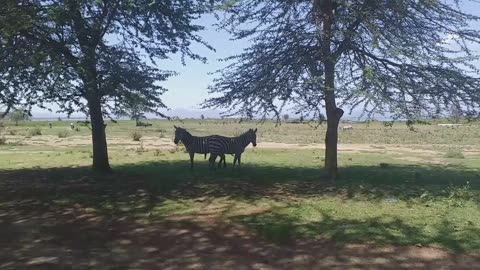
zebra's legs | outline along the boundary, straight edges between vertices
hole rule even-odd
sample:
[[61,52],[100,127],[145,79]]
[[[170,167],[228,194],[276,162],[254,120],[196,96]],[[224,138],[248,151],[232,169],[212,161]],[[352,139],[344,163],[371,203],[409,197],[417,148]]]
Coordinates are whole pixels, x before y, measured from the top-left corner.
[[193,169],[193,164],[194,156],[194,152],[189,152],[191,165],[191,169]]
[[241,159],[241,154],[239,154],[238,157],[238,167],[240,167]]
[[223,164],[224,166],[222,167],[226,167],[225,156],[225,154],[219,154],[220,158],[220,160],[218,164],[219,169],[220,168],[222,163],[223,160]]
[[209,163],[209,168],[215,168],[215,163],[216,157],[219,155],[212,153],[210,154]]
[[235,167],[238,157],[236,153],[234,156],[233,169]]

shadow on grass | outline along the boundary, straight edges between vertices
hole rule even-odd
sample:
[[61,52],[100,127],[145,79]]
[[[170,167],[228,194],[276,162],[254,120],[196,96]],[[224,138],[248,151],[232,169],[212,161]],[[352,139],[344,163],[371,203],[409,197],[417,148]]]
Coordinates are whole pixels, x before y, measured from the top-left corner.
[[350,243],[369,243],[403,245],[416,245],[429,246],[434,245],[448,248],[460,252],[480,250],[480,227],[476,224],[468,224],[460,230],[456,230],[456,225],[447,219],[443,219],[440,223],[434,225],[431,233],[427,233],[423,227],[409,224],[399,218],[381,217],[371,217],[360,220],[352,218],[339,218],[326,211],[322,211],[319,218],[322,221],[312,221],[308,222],[294,215],[289,215],[276,211],[240,216],[236,216],[234,220],[254,229],[258,233],[270,241],[288,246],[300,239],[313,239],[321,237],[332,241],[339,245]]
[[[193,171],[188,170],[189,163],[184,161],[165,161],[116,166],[114,175],[104,176],[92,174],[89,168],[61,168],[0,171],[0,267],[7,269],[19,269],[30,263],[36,266],[35,258],[43,258],[42,265],[77,265],[86,269],[96,267],[89,258],[94,257],[101,266],[128,265],[133,268],[165,268],[173,266],[182,269],[198,264],[208,269],[222,269],[247,263],[263,263],[280,269],[328,267],[323,260],[332,255],[332,246],[344,243],[367,242],[406,245],[420,243],[424,245],[437,244],[458,251],[474,251],[480,249],[479,224],[468,224],[456,232],[446,218],[435,229],[435,234],[426,234],[420,229],[401,220],[385,220],[377,218],[368,218],[362,221],[336,217],[330,213],[322,212],[320,221],[304,221],[274,210],[235,216],[229,220],[252,229],[264,237],[258,240],[247,232],[238,232],[229,225],[219,225],[217,220],[203,221],[199,220],[175,221],[151,216],[152,212],[163,211],[168,218],[169,209],[159,210],[167,201],[228,199],[249,202],[264,198],[289,203],[290,198],[319,198],[323,196],[339,198],[343,200],[364,200],[375,202],[393,198],[415,204],[425,199],[432,200],[452,199],[461,201],[472,200],[479,204],[480,179],[477,171],[456,167],[391,165],[386,168],[363,166],[341,168],[342,179],[334,183],[325,180],[320,169],[308,167],[245,166],[237,169],[228,168],[211,171],[201,164]],[[392,265],[392,269],[413,269],[404,261],[412,261],[426,267],[430,262],[403,256],[400,260],[395,252],[374,251],[363,251],[364,255],[389,259],[382,266]],[[347,257],[363,256],[344,249],[343,259],[338,262],[338,270],[350,266]],[[272,246],[272,242],[295,245],[295,252],[286,250],[281,246]],[[294,259],[297,254],[311,255],[313,259],[299,262]],[[327,243],[309,241],[318,236],[329,239]],[[219,212],[228,211],[228,206],[219,206]],[[437,259],[435,263],[445,264],[447,262]],[[44,260],[51,257],[57,258],[52,262]],[[364,257],[367,266],[372,261]],[[290,257],[290,262],[281,261]],[[143,260],[144,264],[134,265]]]
[[14,196],[18,191],[24,194],[53,196],[86,195],[97,194],[125,196],[140,190],[153,199],[158,196],[165,198],[183,198],[190,199],[207,195],[211,197],[222,197],[226,196],[248,200],[267,196],[280,199],[285,195],[303,197],[327,195],[339,195],[346,199],[355,199],[382,200],[394,197],[398,200],[452,198],[473,200],[480,204],[480,171],[456,166],[436,166],[390,165],[384,169],[378,166],[352,166],[341,168],[341,178],[335,182],[327,181],[321,168],[305,167],[247,166],[240,168],[231,168],[211,170],[204,163],[191,172],[188,161],[160,161],[116,166],[112,175],[96,175],[87,167],[9,170],[0,171],[0,189],[6,191],[10,190]]

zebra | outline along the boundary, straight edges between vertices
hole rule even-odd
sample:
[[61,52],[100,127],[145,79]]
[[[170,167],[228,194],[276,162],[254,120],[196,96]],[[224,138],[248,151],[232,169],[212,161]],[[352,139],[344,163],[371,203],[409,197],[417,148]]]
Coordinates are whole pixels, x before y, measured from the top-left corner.
[[209,137],[208,142],[208,148],[210,153],[209,164],[210,167],[215,166],[215,160],[218,155],[222,158],[218,164],[219,168],[223,159],[224,167],[226,166],[225,161],[225,154],[235,154],[234,158],[233,167],[235,167],[237,160],[240,167],[241,155],[247,146],[251,143],[256,148],[256,135],[257,129],[249,129],[248,131],[241,135],[237,137],[226,137],[218,135],[213,135]]
[[[199,153],[204,154],[205,160],[208,152],[209,154],[208,147],[208,141],[211,136],[201,137],[194,136],[189,133],[186,129],[174,126],[175,130],[175,134],[174,143],[178,144],[180,140],[184,144],[187,151],[190,155],[191,169],[193,169],[193,161],[195,153]],[[221,161],[225,159],[225,155],[220,155]]]

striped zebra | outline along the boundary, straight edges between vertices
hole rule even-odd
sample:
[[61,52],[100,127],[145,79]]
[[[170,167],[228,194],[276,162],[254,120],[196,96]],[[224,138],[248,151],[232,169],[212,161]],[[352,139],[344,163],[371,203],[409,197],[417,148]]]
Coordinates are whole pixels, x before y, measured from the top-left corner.
[[[206,160],[207,153],[209,153],[208,146],[208,141],[211,136],[199,137],[191,135],[186,129],[174,126],[175,130],[175,134],[174,143],[177,144],[181,141],[185,146],[186,150],[190,156],[191,167],[193,170],[193,166],[194,154],[197,153],[204,154]],[[225,159],[225,155],[220,155],[221,161]]]
[[249,129],[248,131],[241,135],[237,137],[226,137],[218,135],[213,135],[209,137],[208,142],[208,148],[210,153],[209,164],[210,168],[215,166],[215,160],[218,155],[222,158],[218,164],[219,168],[223,159],[224,167],[226,166],[225,161],[225,154],[234,154],[234,158],[233,167],[235,167],[237,160],[240,167],[241,156],[247,146],[251,143],[255,148],[256,144],[256,135],[257,129]]

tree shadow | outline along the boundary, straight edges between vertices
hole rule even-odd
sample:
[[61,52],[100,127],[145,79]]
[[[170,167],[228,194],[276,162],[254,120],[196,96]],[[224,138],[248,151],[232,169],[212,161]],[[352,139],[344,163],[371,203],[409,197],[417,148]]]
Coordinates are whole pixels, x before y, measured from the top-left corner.
[[[308,167],[247,166],[237,169],[228,168],[210,171],[206,164],[198,166],[191,172],[186,161],[161,161],[116,166],[114,174],[106,176],[93,174],[86,167],[0,171],[0,269],[42,268],[49,269],[133,268],[152,269],[179,269],[196,268],[211,269],[269,267],[275,269],[309,269],[323,267],[334,269],[344,269],[349,267],[387,269],[421,269],[444,265],[465,266],[480,262],[477,257],[466,257],[436,250],[438,257],[417,257],[408,245],[416,244],[418,240],[424,245],[440,245],[456,251],[475,250],[480,247],[478,226],[470,223],[462,232],[452,231],[452,222],[445,220],[435,228],[436,232],[433,236],[399,220],[367,219],[361,222],[353,219],[341,219],[324,211],[320,221],[303,223],[297,218],[273,211],[237,215],[225,223],[208,217],[208,213],[199,213],[191,219],[175,220],[150,216],[152,212],[170,210],[158,207],[167,205],[168,200],[181,201],[185,199],[206,202],[220,197],[249,202],[265,198],[276,201],[288,202],[292,198],[315,198],[323,196],[333,196],[347,200],[366,200],[375,202],[393,198],[416,204],[425,193],[428,200],[442,200],[457,196],[459,200],[471,200],[480,203],[478,196],[480,189],[478,171],[457,167],[391,165],[386,168],[362,166],[350,166],[342,169],[342,179],[334,183],[326,181],[320,169]],[[230,205],[219,205],[218,213],[228,212]],[[377,244],[393,244],[388,248],[378,247]]]
[[343,245],[353,243],[364,243],[391,244],[404,246],[413,245],[447,247],[457,252],[464,252],[474,250],[480,250],[480,227],[471,223],[458,231],[454,229],[454,224],[446,218],[432,228],[434,233],[426,233],[424,228],[408,224],[399,218],[383,217],[371,217],[360,220],[352,218],[339,218],[326,211],[320,211],[320,221],[306,222],[294,215],[283,214],[277,211],[272,210],[266,212],[239,216],[235,216],[235,220],[255,230],[258,234],[275,243],[291,245],[297,241],[303,242],[307,239],[315,239],[320,235],[338,245]]

